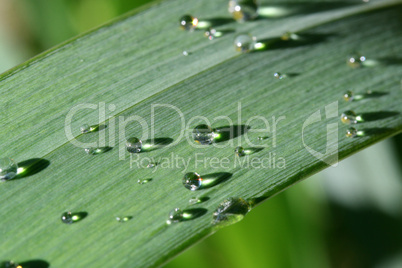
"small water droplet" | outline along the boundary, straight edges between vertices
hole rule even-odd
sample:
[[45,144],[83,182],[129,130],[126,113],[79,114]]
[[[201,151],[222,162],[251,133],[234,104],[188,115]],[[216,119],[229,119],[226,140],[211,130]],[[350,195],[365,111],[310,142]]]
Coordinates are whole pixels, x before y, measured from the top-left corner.
[[138,179],[137,183],[140,184],[145,184],[153,180],[149,178],[146,179]]
[[183,211],[179,208],[175,208],[170,212],[168,217],[167,224],[175,223],[179,222],[183,220]]
[[299,40],[301,39],[300,35],[294,33],[287,31],[289,32],[286,32],[279,38],[284,41],[295,40]]
[[87,213],[83,212],[76,213],[68,212],[64,212],[61,216],[61,220],[63,223],[70,224],[75,223],[81,220],[86,217]]
[[130,216],[126,216],[122,217],[116,217],[116,221],[123,223],[128,221],[132,219],[134,217]]
[[287,77],[287,75],[285,74],[283,74],[279,72],[275,72],[274,75],[274,77],[280,80],[281,80]]
[[182,180],[184,187],[192,191],[198,190],[202,185],[202,179],[200,175],[198,173],[194,172],[190,172],[185,174]]
[[141,152],[142,148],[142,141],[139,139],[135,137],[130,137],[132,138],[127,139],[126,144],[126,148],[129,153],[137,153]]
[[245,149],[243,147],[239,146],[235,148],[235,154],[240,157],[246,155]]
[[185,50],[186,51],[184,51],[181,53],[185,56],[188,56],[189,54],[189,52]]
[[202,202],[200,198],[193,197],[193,199],[192,197],[189,201],[189,204],[192,205],[197,204]]
[[243,52],[244,53],[249,52],[255,49],[256,42],[256,38],[249,34],[240,34],[235,37],[234,42],[235,50],[239,52]]
[[224,34],[220,31],[215,30],[217,29],[211,28],[209,29],[208,30],[204,32],[204,36],[208,38],[209,40],[213,40],[213,39],[221,37]]
[[18,166],[13,159],[6,157],[0,159],[0,181],[7,181],[13,179],[17,175],[18,171]]
[[153,168],[157,166],[157,163],[149,163],[147,166],[147,168]]
[[353,101],[354,97],[353,93],[352,91],[348,91],[344,93],[343,97],[345,101]]
[[228,9],[229,13],[231,13],[233,18],[238,21],[241,22],[252,20],[258,17],[258,6],[255,0],[230,0]]
[[180,18],[180,26],[183,30],[192,31],[196,28],[197,28],[198,22],[199,22],[198,19],[190,15],[185,15]]
[[257,137],[257,140],[262,141],[266,139],[268,139],[268,137],[266,136],[261,136]]
[[89,148],[85,148],[84,150],[87,154],[91,155],[95,155],[104,153],[112,149],[111,147],[100,147],[96,148],[90,147]]
[[342,123],[347,124],[356,124],[357,122],[357,116],[355,112],[351,110],[345,111],[347,112],[342,113],[341,118]]
[[0,263],[0,268],[21,268],[23,267],[18,264],[12,261],[3,261],[1,262]]
[[352,128],[347,129],[346,133],[346,137],[351,138],[352,138],[356,137],[358,132],[355,128],[351,127]]
[[193,129],[192,135],[194,140],[194,141],[200,144],[204,145],[208,145],[212,143],[215,137],[215,134],[209,126],[204,124],[202,124],[197,126]]
[[232,197],[225,200],[219,205],[213,214],[214,224],[218,224],[222,226],[225,226],[233,224],[243,219],[246,214],[250,211],[250,204],[245,200],[241,198],[236,198]]
[[366,61],[366,57],[362,55],[358,54],[354,54],[350,56],[348,56],[347,61],[347,65],[351,67],[352,68],[358,68],[362,67],[365,61]]
[[100,126],[98,125],[93,125],[89,126],[88,124],[85,124],[80,127],[80,129],[81,133],[85,134],[86,133],[94,132],[98,130]]

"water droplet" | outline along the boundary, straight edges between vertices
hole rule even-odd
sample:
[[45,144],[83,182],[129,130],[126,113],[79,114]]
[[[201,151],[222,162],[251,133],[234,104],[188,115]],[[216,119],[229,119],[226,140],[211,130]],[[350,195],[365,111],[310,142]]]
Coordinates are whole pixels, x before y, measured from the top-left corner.
[[350,110],[343,113],[342,112],[341,119],[342,123],[347,124],[356,124],[357,122],[357,116],[354,111]]
[[284,41],[295,40],[299,40],[301,39],[300,35],[294,33],[287,31],[289,32],[286,32],[279,38]]
[[126,216],[122,217],[116,217],[116,221],[123,223],[128,221],[132,219],[134,217],[130,216]]
[[344,93],[343,97],[345,101],[352,101],[354,98],[353,93],[352,91],[348,91]]
[[279,72],[275,72],[274,75],[274,77],[280,80],[285,78],[288,76],[285,74],[283,74]]
[[99,130],[100,125],[93,125],[89,126],[88,124],[85,124],[80,127],[81,134],[82,132],[83,134],[93,132]]
[[190,15],[185,15],[180,18],[180,26],[183,30],[192,31],[197,27],[198,23],[198,19]]
[[126,148],[129,153],[137,153],[141,152],[142,148],[142,141],[139,139],[135,137],[130,137],[132,138],[127,139],[126,144]]
[[193,197],[193,199],[192,197],[189,201],[189,204],[192,205],[197,204],[202,202],[200,198]]
[[190,172],[185,174],[182,180],[184,187],[192,191],[198,190],[202,185],[202,179],[198,173],[194,172]]
[[0,181],[5,181],[13,179],[17,174],[18,166],[13,159],[6,157],[0,159]]
[[228,9],[229,13],[231,13],[233,18],[238,21],[241,22],[252,20],[258,17],[258,12],[257,14],[258,6],[255,0],[230,0]]
[[268,137],[266,136],[261,136],[257,137],[257,140],[262,141],[266,139],[268,139]]
[[147,168],[153,168],[157,166],[157,163],[149,163],[147,166]]
[[240,34],[235,37],[234,42],[235,50],[239,52],[243,52],[244,53],[249,52],[255,49],[256,39],[256,38],[249,34]]
[[223,32],[219,31],[215,30],[217,29],[212,28],[208,29],[208,30],[204,32],[204,36],[208,38],[209,40],[213,40],[213,39],[221,37],[223,34]]
[[203,124],[196,126],[193,130],[192,136],[193,136],[194,141],[200,144],[204,145],[208,145],[212,143],[215,137],[215,134],[209,126],[204,124]]
[[84,150],[87,154],[91,155],[95,155],[104,153],[112,149],[111,147],[100,147],[96,148],[90,147],[89,148],[85,148]]
[[183,211],[179,208],[175,208],[170,212],[168,217],[167,224],[175,223],[179,222],[183,220]]
[[149,178],[146,179],[138,179],[137,183],[140,184],[145,184],[153,180]]
[[77,222],[81,220],[87,216],[87,213],[85,212],[71,213],[73,212],[64,212],[61,216],[61,220],[63,223],[70,224]]
[[225,226],[233,224],[243,219],[246,214],[250,211],[250,204],[245,200],[241,198],[233,198],[233,197],[225,200],[220,204],[213,214],[214,224],[218,224],[222,226]]
[[0,262],[0,268],[21,268],[23,267],[18,264],[12,261],[2,261],[4,262]]
[[187,51],[183,51],[182,53],[184,56],[188,56],[189,54],[189,52]]
[[239,146],[235,148],[235,154],[240,157],[246,155],[245,149],[243,147]]
[[352,128],[347,129],[346,133],[346,137],[351,138],[352,138],[356,137],[358,132],[355,128],[351,127]]
[[355,54],[350,56],[347,58],[347,64],[352,68],[358,68],[362,67],[364,62],[366,61],[366,57],[359,54]]

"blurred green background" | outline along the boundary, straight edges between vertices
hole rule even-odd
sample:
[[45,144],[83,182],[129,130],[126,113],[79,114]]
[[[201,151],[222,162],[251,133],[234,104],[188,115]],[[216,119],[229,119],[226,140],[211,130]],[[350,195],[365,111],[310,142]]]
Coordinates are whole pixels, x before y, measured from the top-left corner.
[[[402,267],[402,135],[382,142],[343,161],[335,168],[330,168],[294,186],[257,207],[241,222],[220,231],[194,246],[165,266],[170,268],[187,267],[361,267],[378,267],[383,268]],[[59,43],[91,29],[150,1],[144,0],[1,0],[0,9],[0,73]]]

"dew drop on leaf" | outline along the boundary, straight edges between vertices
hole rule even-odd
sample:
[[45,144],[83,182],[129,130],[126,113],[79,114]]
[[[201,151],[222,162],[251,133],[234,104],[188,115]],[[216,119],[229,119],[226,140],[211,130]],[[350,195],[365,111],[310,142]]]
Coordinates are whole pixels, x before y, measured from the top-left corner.
[[6,157],[0,159],[0,181],[7,181],[13,179],[17,174],[18,166],[13,159]]
[[287,75],[285,74],[283,74],[279,72],[275,72],[274,75],[274,77],[280,80],[281,80],[287,77]]
[[126,144],[126,148],[129,153],[137,153],[141,152],[142,148],[142,141],[139,139],[135,137],[130,137],[132,138],[127,139]]
[[189,172],[185,174],[182,180],[184,187],[192,191],[198,190],[202,185],[202,179],[200,175],[198,173],[194,172]]
[[192,31],[197,27],[198,23],[198,19],[190,15],[185,15],[180,18],[180,26],[183,30]]
[[70,224],[75,223],[85,218],[87,213],[82,212],[76,213],[68,212],[64,212],[61,216],[61,221],[66,224]]
[[241,198],[232,197],[227,199],[220,203],[216,209],[213,214],[213,223],[217,225],[225,226],[233,224],[243,219],[245,215],[249,212],[251,208],[249,203],[245,200]]
[[256,40],[257,39],[249,34],[240,34],[235,37],[234,42],[235,49],[236,51],[244,53],[249,52],[255,49]]
[[192,135],[194,140],[194,141],[198,143],[203,145],[207,145],[212,143],[215,137],[215,134],[209,126],[204,124],[202,124],[197,126],[193,129]]
[[3,261],[1,262],[0,263],[0,268],[23,268],[23,267],[16,263],[12,261]]
[[235,148],[235,154],[240,157],[245,155],[246,153],[244,148],[240,146],[239,146]]
[[351,110],[347,111],[346,110],[343,114],[342,112],[341,119],[342,123],[347,124],[356,124],[357,122],[357,116],[355,112]]
[[146,179],[138,179],[137,183],[140,184],[145,184],[151,181],[153,179],[148,179],[150,178]]
[[233,18],[237,21],[242,22],[252,20],[258,17],[258,6],[255,0],[230,0],[228,9],[229,13],[231,13]]
[[167,224],[176,223],[182,221],[184,216],[183,214],[184,214],[182,210],[180,208],[176,208],[171,211],[170,212],[168,216]]
[[356,137],[358,132],[355,128],[351,127],[352,128],[347,129],[346,133],[346,137],[351,138],[352,138]]

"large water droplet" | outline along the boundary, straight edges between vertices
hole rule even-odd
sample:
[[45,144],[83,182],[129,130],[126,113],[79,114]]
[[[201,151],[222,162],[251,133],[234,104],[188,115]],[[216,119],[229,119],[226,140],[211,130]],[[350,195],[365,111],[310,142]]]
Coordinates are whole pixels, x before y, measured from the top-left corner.
[[21,268],[23,267],[18,264],[12,261],[2,261],[4,262],[0,262],[0,268]]
[[71,213],[73,212],[64,212],[61,216],[61,220],[63,223],[70,224],[75,223],[83,219],[87,216],[87,213],[85,212]]
[[182,180],[182,182],[185,188],[186,188],[193,191],[198,190],[202,185],[202,179],[200,175],[198,173],[194,172],[190,172],[185,174]]
[[18,166],[13,159],[6,157],[0,159],[0,181],[5,181],[13,179],[17,174]]
[[183,30],[192,31],[197,27],[198,23],[198,19],[190,15],[185,15],[180,18],[180,26]]
[[355,112],[351,110],[347,111],[346,110],[343,114],[342,112],[341,119],[342,123],[347,124],[356,124],[357,122],[357,116]]
[[204,124],[202,124],[197,126],[193,129],[192,135],[194,140],[194,141],[198,143],[203,145],[207,145],[212,143],[215,137],[215,134],[209,126]]
[[241,22],[252,20],[258,17],[258,12],[257,14],[258,6],[255,0],[230,0],[228,9],[229,13],[231,13],[233,18],[238,21]]
[[219,224],[217,225],[225,226],[233,224],[243,219],[246,214],[250,211],[250,204],[245,200],[241,198],[236,198],[232,197],[223,201],[218,207],[213,214],[214,224]]
[[126,148],[129,153],[137,153],[141,152],[142,148],[142,141],[139,139],[135,137],[130,137],[132,138],[127,139],[126,144]]
[[234,40],[234,44],[236,51],[243,52],[243,53],[248,52],[249,52],[255,49],[256,39],[256,38],[249,34],[239,34],[241,35],[237,35]]
[[168,217],[167,224],[175,223],[179,222],[183,220],[183,211],[179,208],[175,208],[170,212]]

